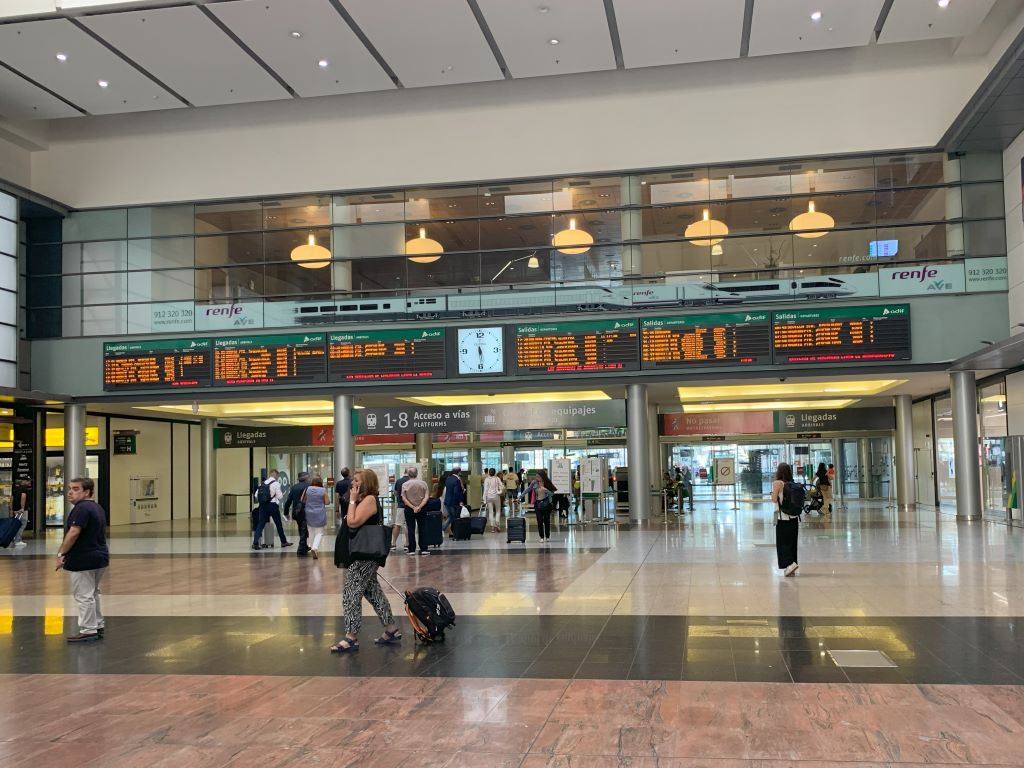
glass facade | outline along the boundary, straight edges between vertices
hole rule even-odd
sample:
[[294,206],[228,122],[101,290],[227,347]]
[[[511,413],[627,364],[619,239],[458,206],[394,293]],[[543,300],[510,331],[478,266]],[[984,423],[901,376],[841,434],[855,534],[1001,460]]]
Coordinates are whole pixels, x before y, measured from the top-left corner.
[[[892,264],[959,263],[970,257],[1005,257],[1001,166],[968,156],[951,158],[942,153],[914,153],[739,166],[687,168],[649,173],[498,182],[462,187],[412,189],[73,212],[55,226],[30,232],[27,284],[30,338],[218,330],[218,305],[237,303],[248,327],[273,327],[343,320],[425,319],[440,313],[513,313],[528,303],[567,311],[607,304],[637,306],[640,286],[666,303],[714,303],[717,292],[749,290],[739,284],[770,280],[792,299],[825,294],[816,276],[832,276],[846,286],[830,290],[831,297],[887,295],[877,276]],[[1000,283],[964,280],[964,270],[952,290],[1000,290]],[[509,290],[539,292],[532,302],[510,301]],[[319,258],[296,261],[314,245]]]

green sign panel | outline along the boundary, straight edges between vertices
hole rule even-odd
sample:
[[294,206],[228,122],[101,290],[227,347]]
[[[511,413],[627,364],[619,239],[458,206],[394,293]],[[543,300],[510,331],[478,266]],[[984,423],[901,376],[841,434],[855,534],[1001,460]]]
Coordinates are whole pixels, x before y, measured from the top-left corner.
[[337,333],[331,333],[329,337],[330,343],[361,343],[374,342],[443,340],[445,330],[441,328],[427,328],[423,329],[372,330]]
[[642,327],[645,331],[650,328],[677,328],[690,327],[733,326],[749,324],[765,323],[769,322],[770,312],[748,312],[746,313],[724,313],[650,318],[642,320]]
[[158,352],[194,350],[198,351],[210,349],[211,343],[210,339],[161,339],[155,340],[116,342],[104,343],[103,350],[105,355],[109,355]]
[[637,330],[637,320],[629,319],[612,320],[585,321],[554,323],[542,323],[516,326],[516,335],[554,335]]
[[219,338],[214,340],[214,345],[216,349],[250,347],[295,346],[317,345],[323,345],[325,341],[325,333],[310,333],[308,334],[293,334]]
[[773,312],[774,322],[842,320],[895,317],[909,317],[910,309],[909,304],[899,304],[895,305],[880,305],[813,309],[794,311]]

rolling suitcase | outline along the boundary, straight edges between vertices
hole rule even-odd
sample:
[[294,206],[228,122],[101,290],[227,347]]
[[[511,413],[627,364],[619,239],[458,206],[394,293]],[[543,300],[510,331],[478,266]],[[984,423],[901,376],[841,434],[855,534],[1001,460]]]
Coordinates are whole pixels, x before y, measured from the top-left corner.
[[507,543],[511,543],[516,542],[526,544],[526,521],[524,517],[509,517],[506,522],[507,528]]
[[472,535],[472,529],[470,521],[470,518],[460,518],[455,519],[453,524],[454,528],[454,537],[456,541],[470,540]]
[[0,547],[5,548],[9,547],[21,529],[21,519],[18,517],[7,517],[0,520]]
[[428,547],[440,547],[443,543],[443,532],[442,517],[441,513],[427,513],[425,518],[424,527],[424,540],[423,544]]
[[477,535],[485,534],[487,522],[487,518],[483,516],[476,516],[469,518],[470,523],[471,533]]
[[403,597],[406,613],[415,636],[423,643],[443,642],[445,638],[445,630],[455,625],[456,615],[446,596],[435,589],[428,587],[419,588],[411,591],[407,590],[403,593],[396,589],[379,571],[378,578],[391,589]]
[[[276,529],[272,519],[269,519],[263,531],[263,538],[260,546],[265,549],[274,547],[274,537]],[[251,510],[251,532],[254,534],[259,522],[259,507],[258,505]]]

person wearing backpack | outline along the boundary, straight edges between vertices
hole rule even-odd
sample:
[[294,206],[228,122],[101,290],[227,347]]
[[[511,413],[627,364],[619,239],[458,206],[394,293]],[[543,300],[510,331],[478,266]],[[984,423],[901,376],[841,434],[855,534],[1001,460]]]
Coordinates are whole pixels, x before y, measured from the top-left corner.
[[794,576],[798,568],[798,546],[799,518],[803,508],[806,494],[803,484],[794,482],[792,470],[788,463],[779,463],[772,486],[771,497],[777,508],[776,535],[776,543],[778,567],[783,570],[786,577]]
[[279,506],[283,496],[279,479],[279,472],[274,468],[269,473],[267,478],[258,487],[254,495],[255,500],[259,508],[259,520],[255,531],[252,550],[261,550],[260,541],[265,527],[271,519],[274,521],[282,547],[291,547],[293,543],[287,540],[283,527]]

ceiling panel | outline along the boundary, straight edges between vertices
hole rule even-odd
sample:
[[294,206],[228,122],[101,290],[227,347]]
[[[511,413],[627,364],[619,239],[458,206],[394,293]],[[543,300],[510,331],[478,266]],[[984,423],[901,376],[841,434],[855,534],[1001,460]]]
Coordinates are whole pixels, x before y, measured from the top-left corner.
[[[267,0],[257,3],[237,1],[208,5],[209,9],[280,75],[299,95],[307,97],[390,89],[395,87],[388,76],[352,31],[345,21],[326,0]],[[327,69],[321,69],[317,62],[323,59],[329,62]],[[293,37],[292,32],[298,32],[302,37]]]
[[503,76],[467,2],[462,0],[343,0],[343,5],[405,86],[416,87],[501,80]]
[[282,99],[291,97],[269,74],[195,6],[177,7],[82,17],[82,23],[193,104],[201,106]]
[[[0,25],[0,60],[93,114],[125,113],[179,107],[184,106],[172,95],[128,64],[66,19],[49,19],[38,21]],[[62,63],[55,58],[58,52],[66,54],[68,59]],[[100,79],[108,82],[110,87],[102,88],[97,84]]]
[[4,68],[0,67],[0,116],[17,119],[45,119],[80,116],[80,113],[70,106],[29,82]]
[[926,39],[960,37],[973,33],[984,20],[996,0],[951,0],[947,7],[941,9],[935,0],[895,0],[886,19],[878,43],[906,42]]
[[548,0],[544,5],[532,0],[478,0],[483,15],[513,77],[520,78],[615,69],[616,65],[603,0]]
[[[749,54],[753,56],[831,49],[867,45],[871,43],[875,26],[884,0],[772,0],[754,3]],[[816,11],[822,14],[820,21],[813,21],[810,15]]]
[[669,4],[662,0],[614,0],[616,19],[626,68],[634,68],[735,58],[739,57],[743,23],[744,0],[678,0]]

